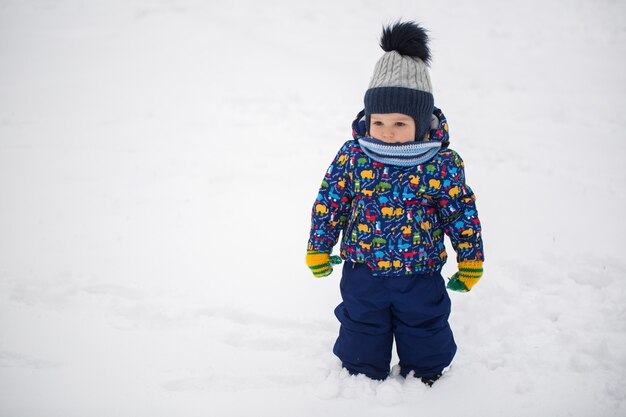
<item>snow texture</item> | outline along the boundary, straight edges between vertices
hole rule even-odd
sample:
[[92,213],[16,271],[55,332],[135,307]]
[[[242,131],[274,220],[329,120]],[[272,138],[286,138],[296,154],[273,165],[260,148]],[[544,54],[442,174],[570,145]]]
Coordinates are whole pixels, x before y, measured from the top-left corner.
[[[625,416],[626,410],[626,260],[621,245],[625,233],[626,45],[625,2],[606,0],[540,1],[349,1],[54,0],[0,0],[0,411],[2,417],[207,416],[376,416],[380,415],[495,416]],[[339,327],[332,310],[339,301],[339,271],[326,279],[314,280],[304,262],[310,210],[324,172],[341,144],[346,140],[381,49],[377,46],[381,25],[402,18],[421,22],[429,31],[433,61],[431,72],[436,102],[450,120],[452,147],[462,155],[483,222],[486,259],[484,277],[470,294],[453,293],[452,326],[460,349],[450,370],[430,390],[415,378],[403,380],[395,374],[382,383],[347,375],[330,351]],[[443,274],[450,277],[456,266],[449,261]]]

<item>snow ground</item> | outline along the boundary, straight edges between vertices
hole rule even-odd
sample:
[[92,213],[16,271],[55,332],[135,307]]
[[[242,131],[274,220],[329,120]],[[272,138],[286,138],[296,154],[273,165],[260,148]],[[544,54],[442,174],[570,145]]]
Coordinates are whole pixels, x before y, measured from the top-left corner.
[[[624,169],[626,115],[626,5],[610,0],[479,2],[368,1],[320,2],[160,0],[102,1],[66,0],[1,0],[0,9],[0,416],[242,416],[261,413],[282,416],[417,414],[445,416],[626,416],[626,260],[620,247],[626,224],[620,210],[626,205]],[[381,50],[376,46],[381,24],[400,17],[419,19],[432,33],[434,96],[450,122],[452,145],[466,160],[468,182],[477,194],[486,248],[485,277],[471,294],[453,294],[452,326],[460,349],[452,368],[432,389],[393,377],[382,383],[343,374],[330,350],[339,327],[331,311],[339,301],[339,273],[322,280],[313,280],[304,263],[310,208],[327,165],[346,138]],[[451,276],[455,266],[449,262],[443,273]]]

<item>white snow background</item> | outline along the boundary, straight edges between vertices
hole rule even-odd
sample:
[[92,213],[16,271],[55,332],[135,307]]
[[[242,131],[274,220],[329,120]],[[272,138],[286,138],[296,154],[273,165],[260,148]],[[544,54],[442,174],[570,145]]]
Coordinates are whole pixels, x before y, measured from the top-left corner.
[[[0,0],[0,417],[227,416],[618,416],[626,416],[626,261],[623,244],[625,233],[626,3],[607,0],[538,1],[371,1],[29,0]],[[382,49],[377,46],[381,25],[401,18],[417,20],[430,30],[435,101],[449,119],[452,145],[465,159],[467,179],[477,195],[485,245],[485,276],[470,294],[454,293],[451,321],[459,349],[450,371],[429,390],[420,382],[392,377],[382,383],[345,375],[331,351],[339,327],[332,310],[339,302],[339,270],[326,279],[314,280],[304,262],[311,207],[326,168],[343,142],[351,137],[350,127]],[[448,277],[456,270],[452,256],[443,273]]]

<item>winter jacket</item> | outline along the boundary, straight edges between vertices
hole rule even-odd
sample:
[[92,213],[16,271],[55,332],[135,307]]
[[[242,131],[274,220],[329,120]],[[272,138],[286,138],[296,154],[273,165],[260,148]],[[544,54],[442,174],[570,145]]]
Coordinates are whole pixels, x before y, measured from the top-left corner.
[[448,235],[457,254],[457,261],[484,260],[480,221],[476,210],[474,193],[465,182],[464,162],[456,152],[448,148],[448,131],[446,119],[437,108],[438,126],[429,132],[429,140],[441,140],[444,146],[432,159],[419,165],[407,167],[383,164],[368,157],[359,146],[359,138],[365,135],[365,127],[360,115],[353,123],[353,140],[347,141],[340,149],[327,171],[312,209],[312,221],[308,249],[331,253],[342,231],[340,254],[343,259],[367,264],[376,276],[390,276],[419,273],[440,270],[447,258],[444,242],[444,233]]

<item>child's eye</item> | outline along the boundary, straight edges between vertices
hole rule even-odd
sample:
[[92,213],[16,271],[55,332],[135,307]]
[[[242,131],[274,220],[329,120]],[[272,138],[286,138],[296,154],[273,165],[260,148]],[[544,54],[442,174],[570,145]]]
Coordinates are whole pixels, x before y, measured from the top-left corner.
[[374,121],[373,124],[377,126],[382,126],[382,122],[380,121]]
[[396,122],[395,126],[396,125],[398,127],[404,127],[406,124],[403,122]]

